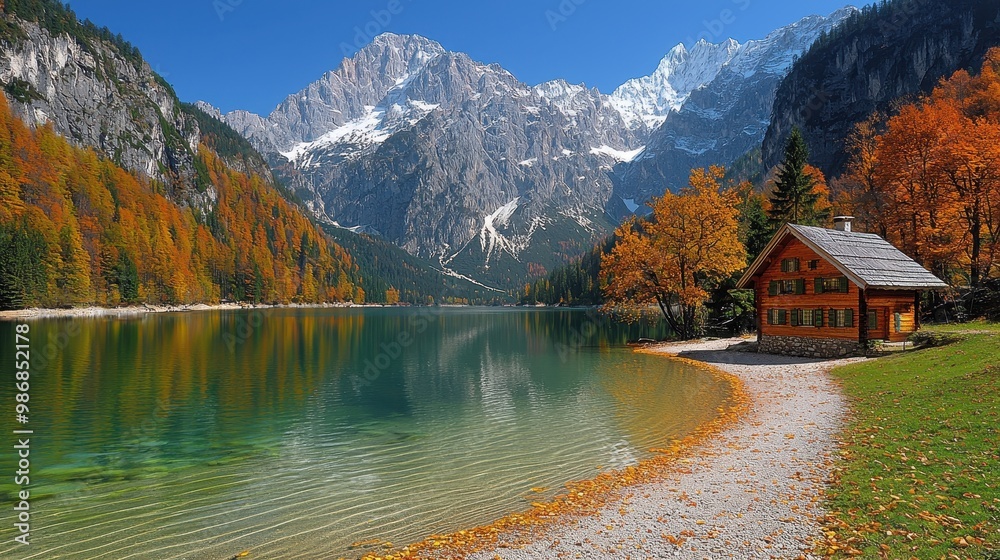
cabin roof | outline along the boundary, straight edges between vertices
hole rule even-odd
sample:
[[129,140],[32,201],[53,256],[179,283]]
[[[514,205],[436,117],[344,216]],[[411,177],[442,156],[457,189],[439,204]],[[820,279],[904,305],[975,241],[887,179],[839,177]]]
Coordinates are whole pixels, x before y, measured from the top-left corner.
[[772,254],[788,236],[794,236],[836,268],[862,289],[875,288],[909,290],[922,290],[945,289],[948,285],[881,237],[874,234],[851,232],[790,224],[782,227],[740,280],[738,287],[745,288],[758,275],[763,272]]

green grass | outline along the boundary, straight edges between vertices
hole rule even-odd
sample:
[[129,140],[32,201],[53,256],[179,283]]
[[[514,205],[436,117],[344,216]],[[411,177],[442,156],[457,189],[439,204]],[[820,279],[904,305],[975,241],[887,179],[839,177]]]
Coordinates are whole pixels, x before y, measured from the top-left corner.
[[977,323],[963,326],[935,326],[926,330],[957,340],[948,345],[911,352],[836,369],[834,373],[851,399],[853,414],[835,470],[835,482],[827,494],[826,542],[816,550],[839,557],[891,558],[1000,559],[1000,341],[1000,324]]

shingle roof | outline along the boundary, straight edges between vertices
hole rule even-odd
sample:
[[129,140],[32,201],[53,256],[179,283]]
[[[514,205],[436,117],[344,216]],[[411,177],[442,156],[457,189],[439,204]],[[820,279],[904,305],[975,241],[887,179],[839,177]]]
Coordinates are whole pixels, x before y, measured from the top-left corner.
[[843,231],[790,224],[782,229],[757,261],[750,268],[739,284],[743,288],[757,273],[768,255],[782,238],[789,234],[793,235],[835,266],[855,283],[863,288],[914,289],[945,289],[948,285],[878,235]]

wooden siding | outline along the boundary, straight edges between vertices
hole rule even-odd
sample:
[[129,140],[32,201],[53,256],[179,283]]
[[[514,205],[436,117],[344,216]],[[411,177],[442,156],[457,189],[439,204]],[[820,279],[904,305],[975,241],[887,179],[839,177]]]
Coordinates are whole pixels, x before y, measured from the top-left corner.
[[[774,250],[755,282],[755,291],[760,331],[765,336],[786,336],[859,340],[862,322],[869,319],[861,314],[859,287],[848,281],[848,292],[830,292],[816,293],[816,279],[832,279],[844,277],[842,273],[796,238],[788,237],[784,244]],[[878,326],[869,335],[869,340],[888,339],[896,342],[905,340],[908,335],[916,330],[915,311],[915,291],[904,291],[874,290],[867,294],[868,309],[879,312]],[[769,313],[771,309],[787,310],[790,316],[793,309],[824,310],[823,327],[809,326],[792,326],[790,318],[784,325],[769,325]],[[787,280],[805,280],[805,293],[797,295],[793,294],[770,295],[769,290],[772,281],[782,281]],[[853,327],[831,327],[830,309],[841,310],[853,310]],[[783,272],[783,260],[798,258],[800,265],[798,272]],[[901,332],[895,332],[895,313],[901,313]],[[810,269],[810,261],[817,261],[817,269]]]
[[[887,339],[893,342],[903,342],[911,334],[917,330],[916,315],[915,292],[909,291],[870,290],[867,296],[869,310],[874,310],[878,312],[879,321],[877,329],[870,333],[869,339]],[[896,313],[900,314],[901,332],[895,332],[895,317]]]

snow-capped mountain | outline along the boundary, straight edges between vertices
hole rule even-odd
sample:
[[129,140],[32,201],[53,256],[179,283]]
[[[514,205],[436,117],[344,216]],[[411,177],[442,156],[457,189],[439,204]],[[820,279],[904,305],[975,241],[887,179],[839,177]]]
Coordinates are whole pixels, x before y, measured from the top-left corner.
[[267,119],[238,112],[221,117],[264,150],[287,161],[278,171],[320,218],[345,227],[362,227],[378,233],[415,254],[436,259],[442,267],[493,285],[506,285],[526,277],[528,269],[549,268],[582,249],[611,226],[603,211],[613,188],[610,172],[640,141],[598,91],[558,82],[533,87],[521,82],[500,66],[480,63],[461,53],[447,52],[436,43],[420,37],[385,34],[305,90],[289,97]]
[[629,80],[610,95],[609,101],[623,116],[629,126],[633,128],[645,125],[650,130],[654,130],[663,124],[670,112],[679,110],[692,92],[713,81],[722,69],[739,52],[740,44],[734,40],[730,39],[720,44],[712,44],[702,40],[695,44],[690,51],[682,44],[677,45],[662,60],[653,75]]
[[621,176],[618,194],[622,198],[644,200],[667,189],[675,190],[687,184],[690,170],[715,164],[728,165],[748,152],[760,147],[768,127],[778,86],[791,69],[795,59],[811,46],[824,32],[829,32],[857,10],[849,6],[826,17],[812,16],[773,32],[762,40],[749,41],[729,51],[733,54],[720,68],[712,80],[691,92],[681,105],[649,138],[643,156],[617,170]]
[[391,34],[384,34],[375,38],[372,44],[358,52],[354,57],[344,60],[336,70],[329,72],[303,90],[287,98],[266,118],[244,111],[235,111],[224,116],[225,121],[255,144],[261,151],[269,153],[290,151],[300,144],[319,140],[325,135],[345,126],[364,127],[359,121],[371,120],[376,107],[382,103],[390,92],[402,90],[409,79],[446,51],[437,42],[418,36],[401,37]]
[[[549,268],[576,254],[612,227],[615,218],[636,210],[644,200],[666,187],[660,179],[688,164],[666,152],[693,153],[726,165],[743,154],[728,137],[757,137],[746,125],[768,121],[774,86],[795,55],[808,47],[822,29],[830,29],[838,19],[815,17],[776,32],[764,40],[741,45],[732,40],[716,45],[704,42],[672,49],[651,76],[629,81],[611,95],[560,80],[529,87],[497,64],[483,64],[422,37],[385,34],[299,93],[291,95],[266,118],[242,111],[219,116],[279,164],[278,171],[320,219],[343,226],[376,232],[414,254],[436,259],[444,270],[494,286],[509,287],[520,284],[530,272]],[[702,119],[709,130],[689,129],[691,114]]]

